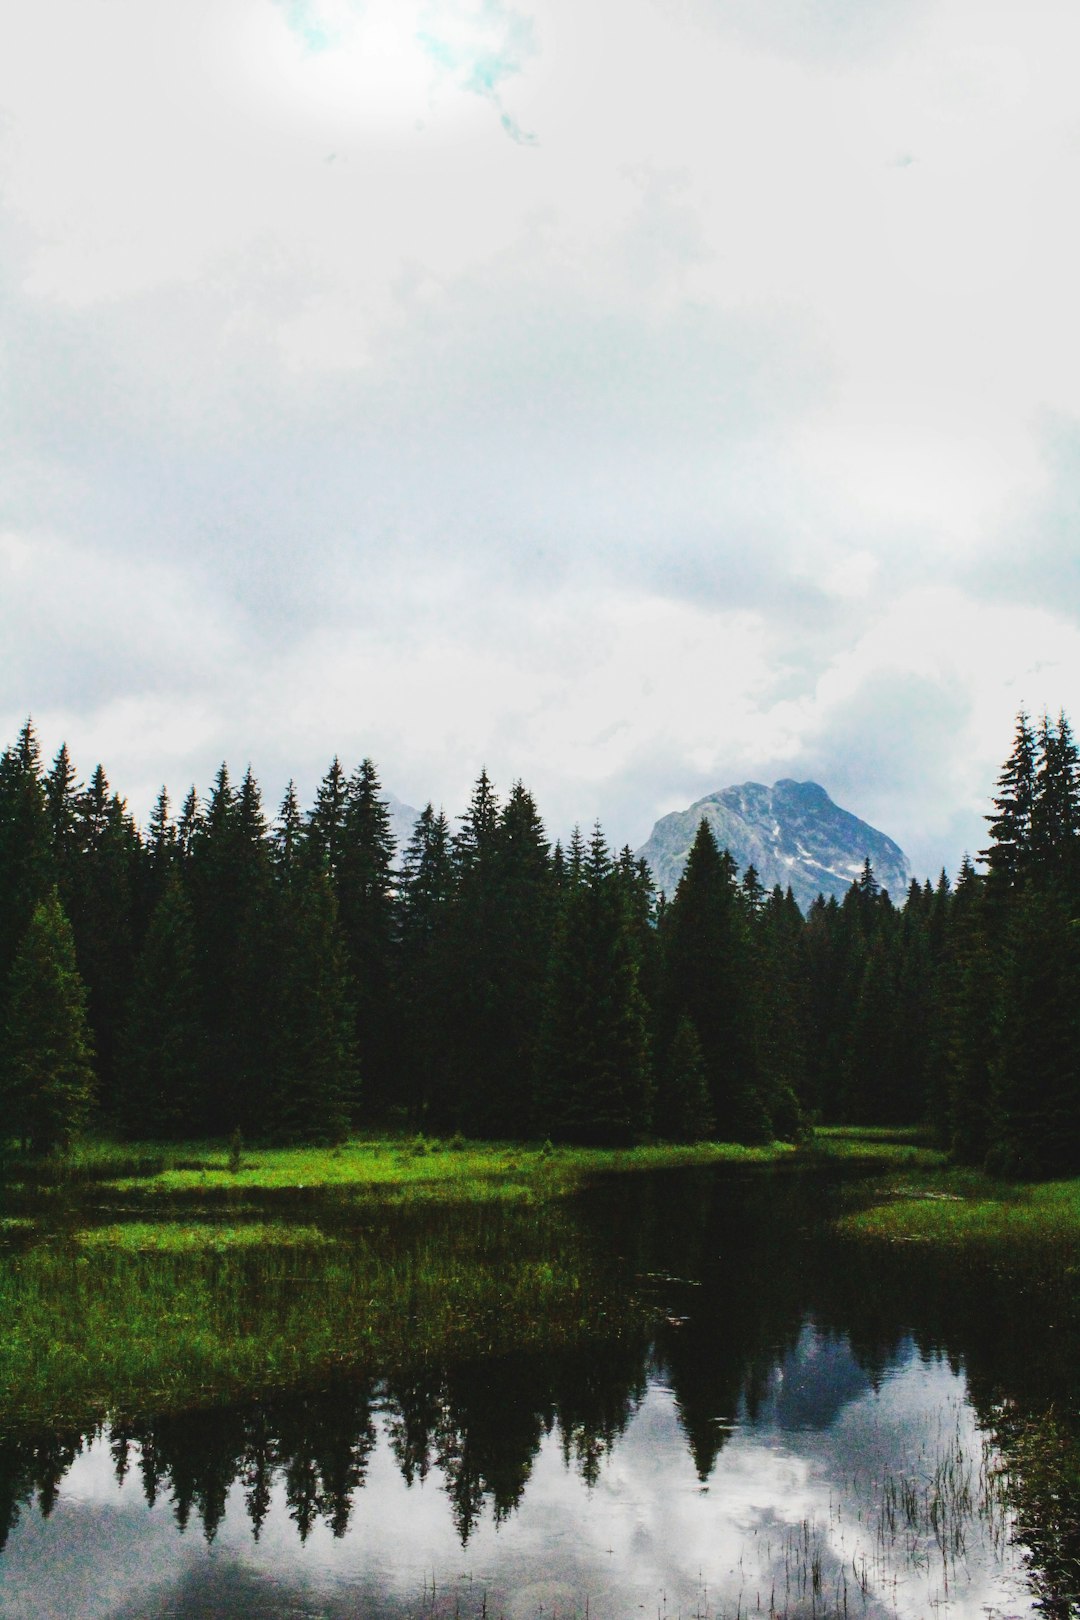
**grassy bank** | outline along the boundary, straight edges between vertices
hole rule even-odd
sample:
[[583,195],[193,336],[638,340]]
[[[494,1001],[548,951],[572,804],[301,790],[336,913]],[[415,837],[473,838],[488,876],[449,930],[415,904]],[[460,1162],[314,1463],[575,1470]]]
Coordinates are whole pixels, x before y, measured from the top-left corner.
[[330,1149],[243,1149],[238,1157],[222,1146],[86,1143],[47,1164],[8,1166],[11,1203],[0,1230],[0,1420],[94,1418],[139,1407],[178,1408],[323,1377],[341,1366],[370,1371],[432,1357],[524,1348],[544,1351],[640,1325],[642,1312],[574,1216],[568,1197],[596,1176],[697,1166],[776,1167],[834,1163],[855,1177],[838,1231],[861,1246],[919,1244],[978,1250],[987,1259],[1052,1252],[1056,1272],[1075,1268],[1080,1250],[1080,1184],[1008,1188],[950,1169],[910,1132],[824,1131],[804,1147],[646,1146],[621,1151],[373,1137]]
[[334,1369],[383,1370],[415,1360],[514,1349],[554,1350],[642,1322],[642,1309],[604,1269],[565,1201],[595,1175],[725,1163],[765,1166],[792,1159],[791,1147],[655,1146],[618,1151],[414,1139],[359,1139],[335,1148],[241,1148],[240,1153],[218,1144],[123,1144],[91,1139],[46,1162],[8,1162],[8,1205],[0,1240],[0,1420],[95,1419],[140,1407],[177,1408],[322,1378]]
[[1039,1183],[1000,1180],[975,1169],[949,1166],[940,1154],[906,1158],[902,1152],[882,1164],[871,1177],[847,1189],[848,1207],[835,1223],[839,1236],[864,1245],[879,1245],[897,1249],[910,1246],[997,1270],[1025,1271],[1066,1282],[1080,1276],[1080,1179]]
[[76,1229],[9,1253],[0,1262],[0,1420],[88,1420],[138,1408],[179,1408],[321,1379],[335,1369],[386,1370],[415,1360],[525,1348],[554,1350],[641,1320],[640,1309],[619,1295],[557,1206],[428,1207],[375,1213],[356,1227],[269,1219],[234,1222],[139,1221]]
[[103,1140],[83,1142],[44,1164],[12,1168],[13,1192],[43,1211],[57,1198],[82,1193],[87,1202],[141,1201],[163,1208],[202,1196],[273,1198],[275,1194],[325,1193],[356,1203],[411,1203],[433,1200],[441,1203],[542,1202],[574,1192],[595,1175],[726,1163],[768,1165],[791,1159],[796,1151],[787,1143],[748,1148],[737,1144],[653,1145],[622,1149],[554,1147],[550,1144],[481,1143],[438,1139],[389,1137],[352,1140],[338,1147],[243,1148],[237,1156],[220,1144],[117,1144]]

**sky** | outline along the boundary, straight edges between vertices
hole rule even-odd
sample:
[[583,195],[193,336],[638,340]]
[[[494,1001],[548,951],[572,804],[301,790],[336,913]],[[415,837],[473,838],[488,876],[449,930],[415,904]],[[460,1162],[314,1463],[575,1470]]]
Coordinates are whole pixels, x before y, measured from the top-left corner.
[[47,757],[65,740],[83,777],[99,762],[141,820],[164,781],[174,797],[251,763],[272,811],[291,776],[307,803],[332,756],[374,759],[387,789],[459,814],[483,765],[503,791],[523,779],[554,836],[599,817],[615,845],[643,843],[656,817],[733,782],[808,777],[898,841],[923,875],[985,844],[984,814],[1020,708],[1080,716],[1080,111],[1075,92],[1080,10],[1063,0],[496,0],[12,0],[0,9],[0,739],[10,741],[30,712]]

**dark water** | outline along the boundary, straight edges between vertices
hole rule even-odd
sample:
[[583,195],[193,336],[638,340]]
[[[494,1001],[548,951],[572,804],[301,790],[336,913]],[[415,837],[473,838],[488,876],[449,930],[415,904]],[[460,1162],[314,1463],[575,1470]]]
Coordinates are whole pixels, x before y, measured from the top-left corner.
[[1011,1280],[929,1269],[914,1256],[869,1261],[825,1238],[822,1223],[834,1191],[818,1177],[681,1174],[623,1183],[584,1200],[575,1215],[587,1238],[654,1307],[653,1323],[563,1353],[433,1365],[195,1414],[148,1415],[126,1427],[86,1434],[10,1431],[0,1444],[0,1617],[37,1617],[304,1616],[710,1617],[756,1615],[962,1617],[1080,1613],[1048,1539],[1018,1534],[1017,1509],[1005,1496],[998,1436],[1002,1416],[1073,1410],[1076,1361],[1072,1330],[1045,1321],[1046,1301]]

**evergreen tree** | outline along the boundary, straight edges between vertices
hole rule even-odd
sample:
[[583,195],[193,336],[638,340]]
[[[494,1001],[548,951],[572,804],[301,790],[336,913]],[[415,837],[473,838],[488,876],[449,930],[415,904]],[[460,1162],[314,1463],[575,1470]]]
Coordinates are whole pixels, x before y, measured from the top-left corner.
[[355,1043],[363,1076],[366,1106],[377,1115],[383,1113],[396,1094],[397,1074],[395,987],[393,969],[394,930],[393,873],[394,843],[388,810],[373,761],[365,757],[347,784],[337,855],[333,869],[340,924],[352,977],[356,1020]]
[[949,940],[942,964],[941,997],[946,1074],[946,1142],[954,1156],[963,1163],[982,1164],[994,1137],[991,1115],[991,1076],[999,1049],[1001,1004],[998,965],[989,932],[991,913],[986,897],[986,883],[965,855],[955,889]]
[[275,1083],[265,1122],[281,1140],[335,1143],[344,1140],[358,1099],[359,1086],[345,950],[338,926],[336,903],[328,875],[299,863],[283,879],[278,913],[280,933],[276,998]]
[[1068,1175],[1080,1172],[1080,930],[1059,893],[1033,884],[1019,899],[1011,913],[1001,958],[1000,1042],[993,1067],[992,1109],[995,1137],[990,1158],[995,1168],[1030,1175]]
[[40,754],[31,722],[28,718],[15,744],[0,754],[0,1021],[3,1015],[3,1000],[11,968],[37,904],[47,896],[57,876],[46,799],[41,777]]
[[4,1095],[4,1116],[10,1128],[32,1152],[43,1153],[63,1146],[79,1131],[89,1114],[94,1090],[90,1040],[85,1011],[85,992],[77,970],[72,934],[55,888],[35,908],[9,975],[5,1036],[0,1081]]
[[1033,876],[1045,887],[1053,887],[1069,906],[1077,906],[1080,901],[1080,858],[1080,757],[1067,718],[1061,713],[1056,726],[1044,715],[1038,735],[1038,759],[1031,816],[1031,857]]
[[202,808],[193,784],[185,798],[177,824],[176,833],[176,849],[181,862],[185,864],[189,861],[202,824]]
[[308,834],[310,846],[316,860],[328,874],[332,881],[336,880],[344,843],[346,814],[349,793],[348,780],[336,754],[317,790],[315,804],[308,817]]
[[137,907],[142,885],[144,854],[138,832],[123,800],[111,790],[102,766],[98,764],[86,789],[76,798],[74,834],[78,848],[78,863],[70,901],[72,925],[80,973],[88,991],[88,1010],[97,1058],[98,1096],[101,1109],[109,1118],[115,1113],[118,1043],[131,988],[138,922]]
[[790,887],[784,893],[777,884],[771,894],[751,910],[751,958],[757,989],[759,1083],[776,1136],[793,1141],[804,1132],[806,1119],[808,995],[804,921]]
[[268,1076],[272,1073],[274,896],[270,845],[258,787],[249,768],[239,790],[234,790],[224,763],[192,837],[189,889],[194,912],[205,1042],[207,1115],[203,1126],[210,1134],[227,1136],[236,1128],[255,1135],[266,1126]]
[[206,1115],[201,1008],[197,974],[194,917],[177,870],[167,875],[135,967],[132,990],[120,1046],[119,1122],[126,1135],[135,1139],[176,1139],[199,1129]]
[[294,872],[305,848],[305,832],[304,823],[294,782],[289,780],[278,815],[272,838],[274,860],[280,875],[288,875]]
[[397,904],[400,1000],[405,1012],[402,1022],[402,1068],[403,1100],[414,1123],[440,1129],[453,1119],[453,1100],[449,1093],[443,1039],[450,1006],[452,980],[448,924],[454,886],[448,821],[442,810],[436,815],[430,802],[420,814],[403,856]]
[[688,1142],[705,1140],[710,1136],[714,1125],[702,1047],[691,1019],[683,1013],[679,1019],[667,1053],[666,1066],[657,1103],[657,1120],[663,1134],[672,1140]]
[[992,843],[981,855],[987,863],[992,895],[1008,889],[1024,879],[1030,862],[1032,843],[1032,828],[1036,791],[1037,750],[1035,736],[1027,715],[1022,710],[1017,717],[1013,749],[998,779],[997,793],[993,800],[995,813],[988,818]]
[[51,830],[55,875],[62,904],[69,915],[76,890],[80,850],[78,830],[78,801],[82,792],[66,744],[62,744],[44,784],[47,812]]
[[144,936],[154,911],[180,859],[178,828],[172,822],[168,790],[162,785],[150,816],[145,841],[144,873],[139,910],[141,915],[140,938]]
[[759,1087],[756,1011],[746,915],[736,886],[734,861],[718,850],[709,824],[703,817],[674,896],[664,915],[663,955],[662,1040],[666,1052],[682,1014],[691,1019],[701,1044],[717,1132],[722,1140],[758,1141],[770,1138],[773,1125]]
[[490,1131],[498,1111],[503,1080],[498,1045],[498,972],[494,936],[497,889],[495,858],[499,810],[498,799],[486,770],[482,771],[452,844],[454,894],[449,920],[448,967],[451,984],[444,1030],[444,1057],[449,1095],[453,1098],[456,1123],[467,1131],[478,1135]]
[[598,825],[583,860],[581,880],[565,891],[557,924],[536,1075],[536,1115],[539,1128],[554,1137],[586,1143],[628,1143],[650,1126],[652,1095],[647,1009],[641,989],[639,954],[626,887],[615,870]]

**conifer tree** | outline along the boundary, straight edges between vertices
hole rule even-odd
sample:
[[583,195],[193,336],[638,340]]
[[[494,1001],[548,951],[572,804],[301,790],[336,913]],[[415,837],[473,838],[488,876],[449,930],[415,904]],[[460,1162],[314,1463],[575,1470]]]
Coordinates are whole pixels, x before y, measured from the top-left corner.
[[134,1139],[175,1139],[199,1130],[206,1116],[203,1037],[193,914],[177,869],[167,872],[133,975],[133,984],[120,1044],[118,1118],[125,1135]]
[[1062,712],[1055,726],[1045,714],[1038,733],[1038,753],[1031,818],[1031,860],[1033,876],[1046,887],[1052,886],[1069,906],[1080,904],[1080,857],[1080,757],[1067,719]]
[[991,1156],[995,1169],[1030,1175],[1070,1175],[1080,1170],[1080,930],[1070,915],[1063,896],[1048,886],[1030,885],[1013,906],[1001,955],[1000,1042],[994,1063],[991,1102],[995,1139]]
[[88,1010],[97,1059],[98,1101],[104,1114],[111,1118],[115,1112],[117,1048],[131,986],[138,920],[137,912],[144,856],[139,834],[123,800],[110,789],[103,767],[98,764],[86,789],[76,799],[74,833],[78,846],[78,862],[71,900],[71,921],[80,973],[88,991]]
[[1013,748],[998,780],[997,793],[993,800],[995,814],[988,818],[992,842],[981,854],[987,863],[992,897],[1024,880],[1030,863],[1032,844],[1032,828],[1036,791],[1037,749],[1035,736],[1028,716],[1022,710],[1017,717]]
[[61,745],[44,784],[46,803],[52,838],[55,875],[61,902],[69,916],[78,881],[77,873],[80,853],[78,829],[78,801],[82,792],[65,743]]
[[403,1100],[414,1123],[440,1129],[454,1120],[454,1100],[449,1092],[443,1038],[449,1012],[452,982],[449,935],[449,919],[454,887],[448,820],[442,810],[436,815],[430,802],[420,814],[403,856],[397,905],[400,1000],[405,1011],[402,1023],[402,1070]]
[[280,875],[290,875],[299,863],[305,847],[305,827],[294,782],[290,778],[281,804],[272,837],[274,861]]
[[151,917],[179,861],[179,845],[178,830],[172,819],[168,790],[163,784],[150,815],[144,846],[143,876],[140,910],[141,915],[140,938],[144,936]]
[[992,915],[986,896],[986,883],[965,855],[956,884],[949,939],[942,966],[941,998],[946,1081],[945,1143],[961,1163],[982,1164],[995,1134],[991,1112],[991,1078],[1000,1044],[1001,1000],[999,986],[999,968],[989,931]]
[[182,863],[186,864],[190,859],[194,845],[202,824],[202,809],[194,784],[186,796],[177,822],[176,837],[176,845],[177,853]]
[[772,1135],[772,1122],[759,1088],[756,1006],[750,978],[751,967],[746,915],[738,894],[734,863],[728,853],[718,851],[709,823],[703,817],[674,896],[664,915],[662,1033],[665,1050],[683,1013],[691,1019],[701,1043],[717,1132],[722,1140],[761,1141]]
[[481,771],[459,829],[452,839],[454,894],[449,921],[448,966],[452,983],[443,1038],[448,1090],[455,1100],[458,1125],[475,1135],[488,1132],[498,1111],[503,1080],[498,1047],[498,972],[494,935],[497,900],[496,845],[499,814],[498,797],[485,769]]
[[236,1127],[252,1135],[265,1127],[267,1077],[272,1071],[272,1029],[274,902],[270,845],[258,787],[249,768],[239,789],[233,789],[224,763],[193,835],[189,887],[194,912],[205,1038],[208,1113],[205,1125],[210,1134],[228,1136]]
[[771,894],[760,902],[750,916],[752,970],[756,975],[757,997],[759,1083],[776,1136],[794,1141],[805,1128],[807,1010],[807,977],[804,944],[805,925],[790,886],[785,894],[777,884]]
[[545,1016],[539,1047],[535,1090],[537,1127],[553,1137],[587,1143],[627,1143],[650,1127],[652,1104],[652,1083],[646,1004],[641,990],[639,953],[625,884],[615,870],[598,825],[583,856],[581,880],[567,889],[560,908],[547,990]]
[[40,754],[31,721],[27,719],[16,742],[0,755],[0,1020],[9,973],[37,904],[47,896],[57,876],[45,795],[41,777]]
[[681,1014],[667,1052],[666,1064],[657,1098],[656,1118],[658,1127],[664,1136],[676,1141],[690,1142],[705,1140],[710,1136],[714,1123],[702,1049],[692,1021],[686,1014]]
[[395,1097],[397,1020],[393,966],[394,939],[393,874],[394,842],[388,810],[374,763],[365,757],[347,784],[334,872],[334,886],[342,934],[352,977],[356,1025],[354,1038],[364,1082],[366,1108],[378,1116]]
[[85,992],[77,970],[72,934],[55,888],[35,908],[10,972],[0,1080],[3,1096],[3,1116],[25,1147],[38,1154],[66,1145],[85,1123],[94,1096],[91,1045],[85,1010]]
[[312,852],[332,881],[336,880],[344,843],[346,814],[349,793],[347,776],[336,754],[317,790],[315,804],[308,816],[308,835]]
[[299,862],[282,880],[278,914],[280,932],[275,1007],[274,1095],[267,1099],[264,1123],[281,1140],[335,1143],[345,1139],[358,1100],[359,1082],[345,948],[337,922],[337,907],[328,875]]

